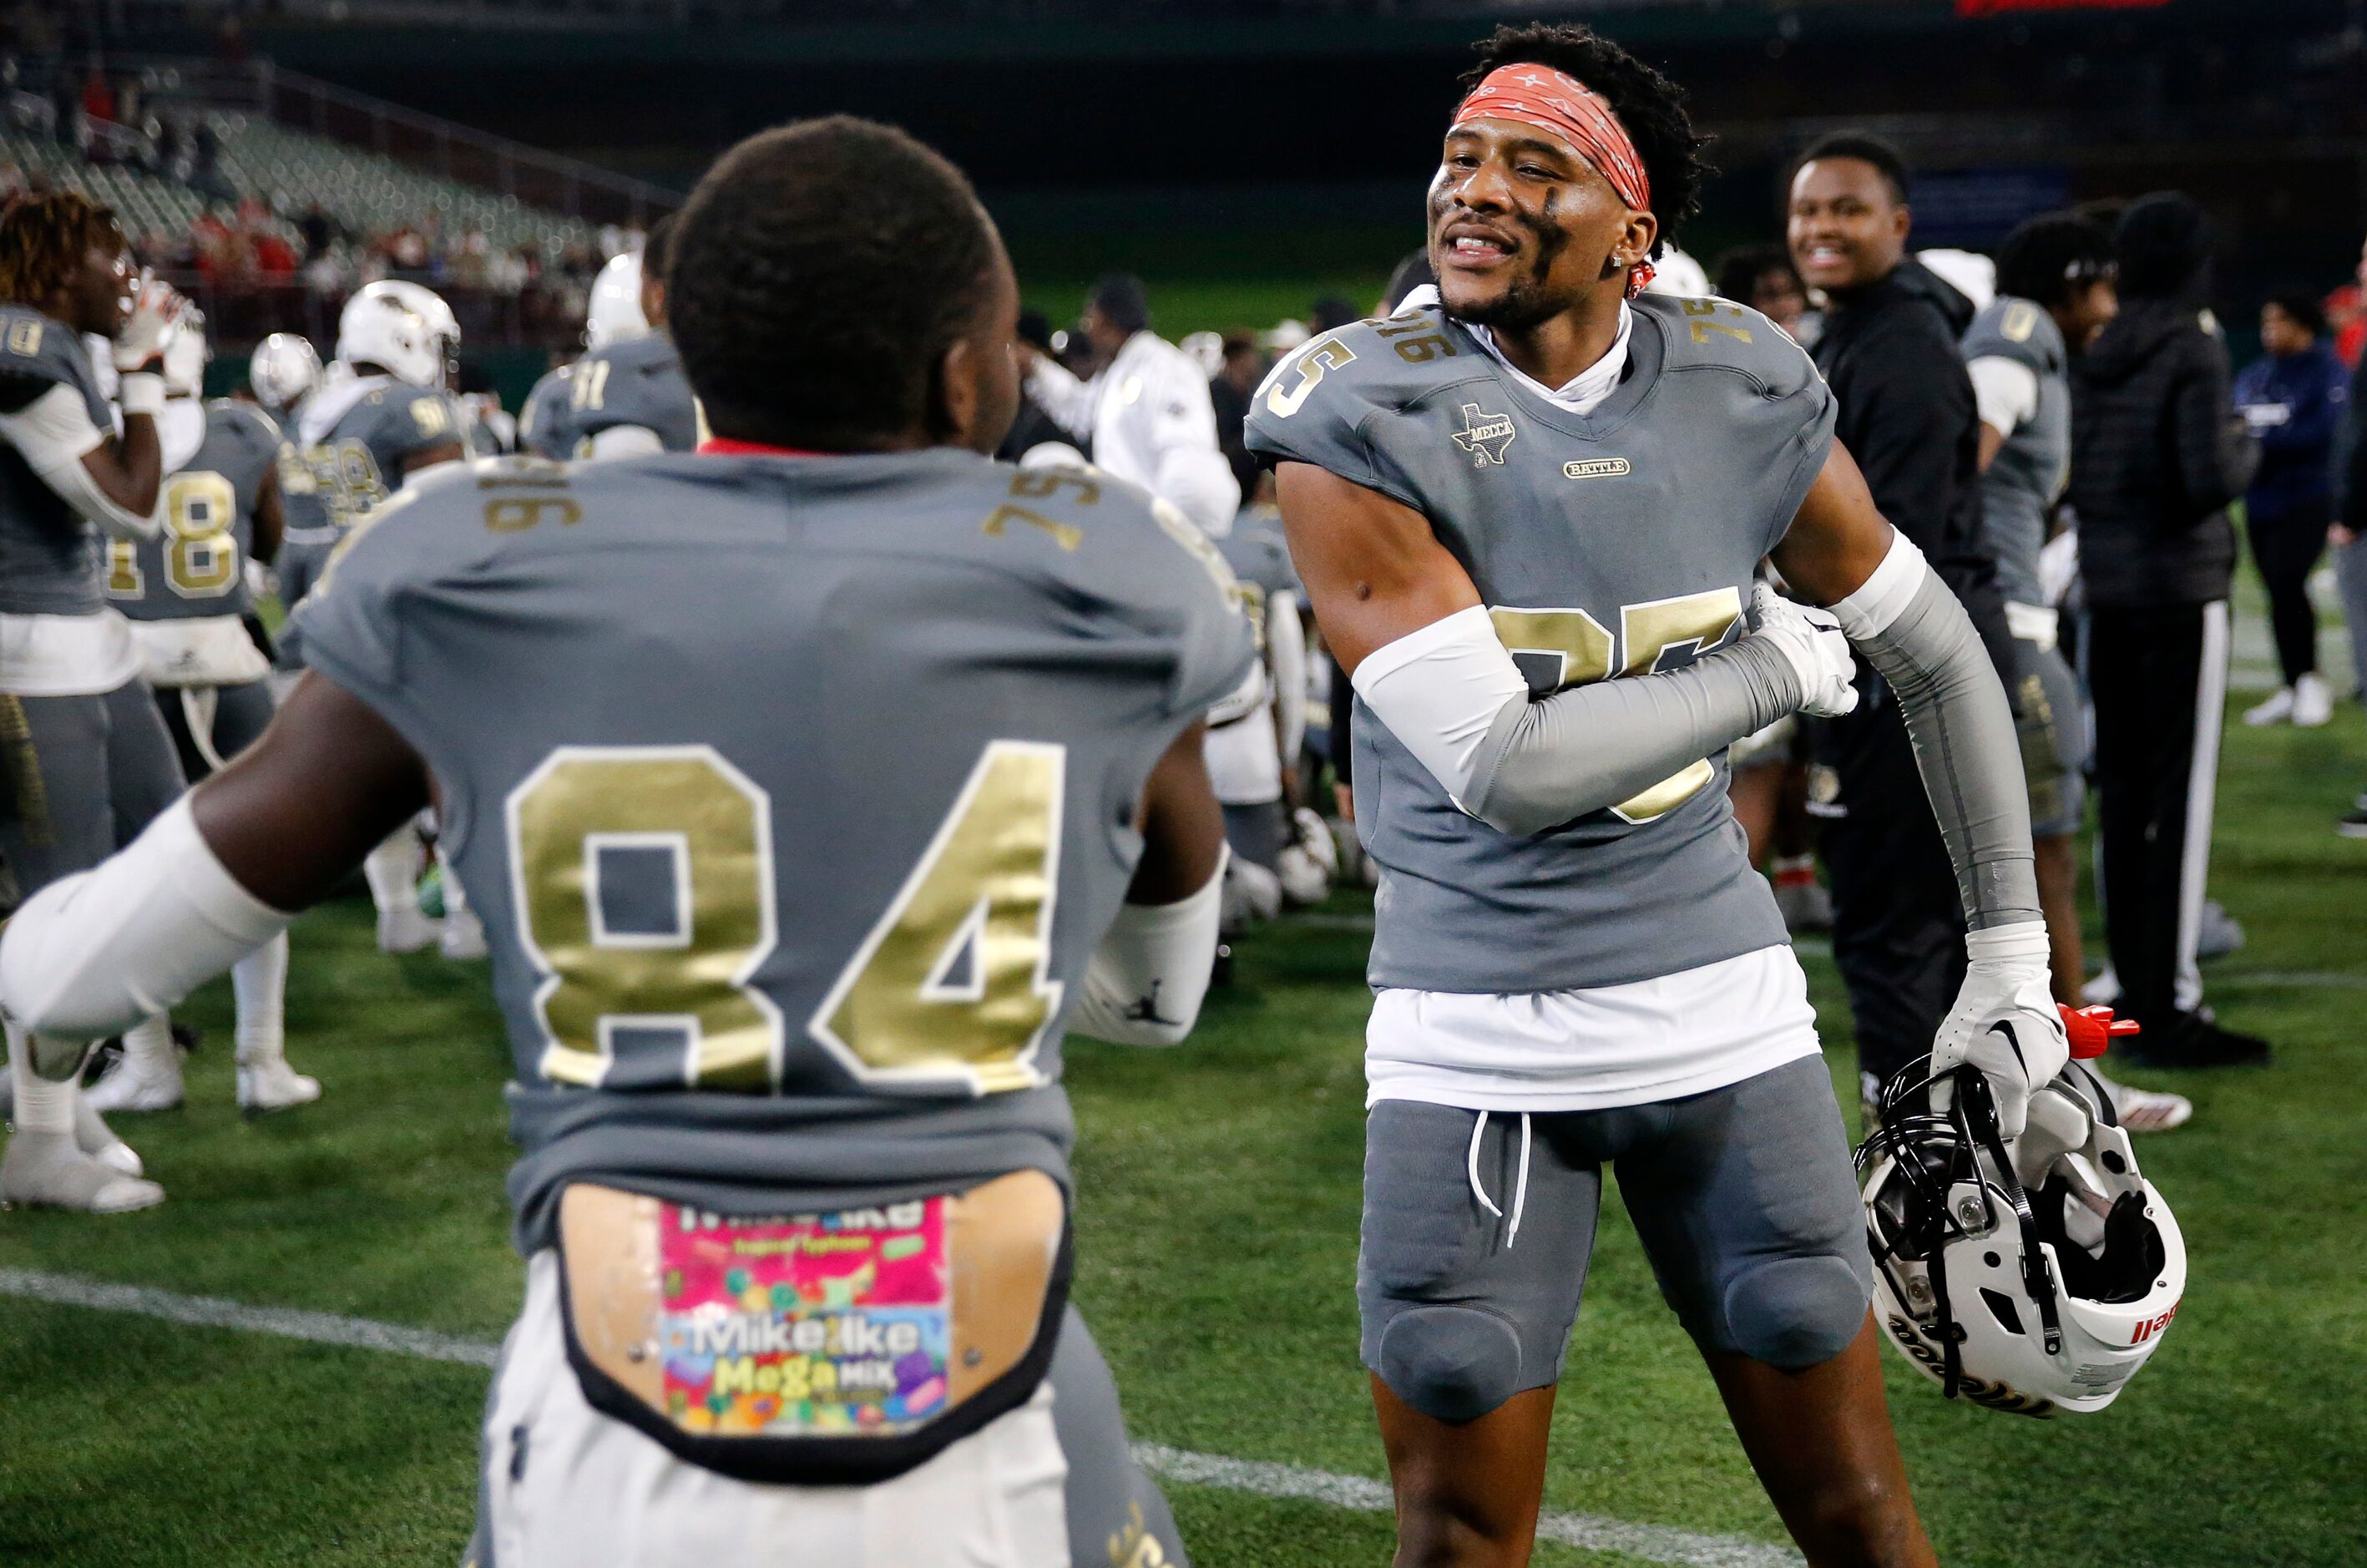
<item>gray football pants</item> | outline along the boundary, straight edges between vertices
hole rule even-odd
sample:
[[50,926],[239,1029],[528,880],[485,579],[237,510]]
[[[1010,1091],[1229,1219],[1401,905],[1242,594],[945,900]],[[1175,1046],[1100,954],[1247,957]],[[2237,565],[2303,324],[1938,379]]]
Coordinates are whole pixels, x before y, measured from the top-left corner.
[[1068,1308],[1050,1370],[1033,1399],[902,1475],[870,1487],[803,1487],[741,1482],[683,1461],[639,1430],[591,1409],[567,1360],[559,1308],[557,1255],[545,1251],[529,1261],[526,1304],[504,1346],[488,1403],[480,1479],[480,1525],[465,1562],[471,1568],[577,1568],[588,1562],[632,1563],[637,1568],[1057,1568],[1063,1561],[1078,1568],[1182,1568],[1187,1562],[1163,1496],[1132,1460],[1112,1377],[1075,1307]]
[[91,868],[129,842],[185,791],[185,778],[146,682],[135,679],[106,694],[51,697],[0,695],[0,846],[25,898],[54,880]]
[[1557,1382],[1593,1247],[1604,1163],[1616,1164],[1620,1190],[1670,1307],[1704,1350],[1737,1351],[1786,1369],[1815,1366],[1844,1350],[1864,1325],[1874,1277],[1850,1152],[1824,1060],[1811,1055],[1716,1090],[1660,1102],[1606,1109],[1530,1113],[1480,1113],[1427,1103],[1383,1100],[1368,1113],[1364,1221],[1357,1277],[1364,1362],[1406,1403],[1444,1422],[1475,1420],[1519,1392]]

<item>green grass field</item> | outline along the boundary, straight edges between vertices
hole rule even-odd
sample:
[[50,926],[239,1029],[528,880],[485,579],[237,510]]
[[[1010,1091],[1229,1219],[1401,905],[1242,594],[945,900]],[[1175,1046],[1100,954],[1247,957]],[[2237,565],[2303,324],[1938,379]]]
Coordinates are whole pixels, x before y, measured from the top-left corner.
[[[2367,1563],[2366,1267],[2359,1241],[2367,1169],[2360,1017],[2367,1008],[2367,844],[2335,839],[2328,824],[2367,778],[2367,725],[2349,704],[2333,727],[2312,733],[2230,728],[2213,890],[2249,927],[2250,945],[2209,975],[2223,1017],[2275,1040],[2274,1069],[2178,1081],[2199,1104],[2193,1126],[2145,1145],[2148,1172],[2177,1205],[2193,1258],[2186,1307],[2156,1362],[2104,1415],[2037,1424],[1954,1404],[1893,1360],[1892,1399],[1926,1517],[1951,1565]],[[1234,989],[1213,998],[1191,1043],[1163,1055],[1074,1043],[1069,1070],[1082,1129],[1079,1296],[1116,1366],[1138,1441],[1375,1478],[1385,1472],[1357,1363],[1352,1289],[1361,1150],[1362,903],[1343,894],[1321,918],[1251,937]],[[521,1270],[505,1240],[503,1049],[480,967],[377,955],[363,903],[322,909],[298,926],[289,1015],[292,1055],[328,1086],[321,1105],[250,1126],[232,1110],[228,987],[209,988],[184,1013],[209,1034],[190,1066],[188,1108],[120,1124],[172,1192],[163,1209],[108,1221],[34,1211],[0,1214],[0,1266],[497,1338],[514,1307]],[[450,1564],[470,1528],[481,1369],[0,1296],[0,1563],[121,1568],[239,1564]],[[1557,1418],[1548,1507],[1773,1542],[1783,1538],[1615,1204],[1610,1206]],[[1385,1516],[1229,1490],[1168,1488],[1200,1563],[1309,1568],[1386,1562],[1391,1537]],[[1808,958],[1837,1082],[1851,1082],[1848,1019],[1829,959]],[[1546,1544],[1542,1564],[1636,1561]]]

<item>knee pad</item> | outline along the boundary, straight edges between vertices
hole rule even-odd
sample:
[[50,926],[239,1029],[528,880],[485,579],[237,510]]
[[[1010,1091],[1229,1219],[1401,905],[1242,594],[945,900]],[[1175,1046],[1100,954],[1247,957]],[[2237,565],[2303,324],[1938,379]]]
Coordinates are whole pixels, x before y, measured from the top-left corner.
[[1753,1358],[1787,1370],[1805,1369],[1834,1358],[1852,1343],[1863,1325],[1870,1298],[1867,1286],[1842,1258],[1831,1256],[1776,1257],[1745,1269],[1727,1288],[1722,1305],[1732,1346]]
[[1422,1414],[1451,1423],[1467,1422],[1491,1412],[1520,1390],[1522,1357],[1520,1340],[1512,1324],[1498,1314],[1469,1307],[1446,1305],[1409,1308],[1393,1317],[1382,1333],[1373,1369],[1397,1396]]

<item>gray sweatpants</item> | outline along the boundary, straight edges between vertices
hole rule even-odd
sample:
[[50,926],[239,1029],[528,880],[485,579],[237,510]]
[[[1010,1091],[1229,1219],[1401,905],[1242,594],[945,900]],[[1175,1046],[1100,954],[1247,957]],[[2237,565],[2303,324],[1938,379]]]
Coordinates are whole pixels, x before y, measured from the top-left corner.
[[900,1568],[951,1562],[982,1568],[1094,1568],[1110,1562],[1138,1568],[1182,1568],[1187,1562],[1163,1496],[1131,1460],[1114,1381],[1075,1308],[1069,1308],[1050,1370],[1034,1398],[900,1477],[867,1487],[803,1487],[741,1482],[680,1460],[651,1437],[590,1407],[566,1358],[555,1253],[530,1258],[526,1304],[504,1346],[488,1406],[481,1457],[480,1526],[465,1562],[471,1568],[572,1568],[589,1562],[635,1563],[636,1568],[714,1568],[718,1564]]
[[1557,1382],[1591,1256],[1605,1162],[1617,1165],[1620,1190],[1668,1303],[1704,1350],[1737,1351],[1782,1368],[1811,1367],[1840,1352],[1863,1327],[1874,1277],[1846,1136],[1823,1059],[1807,1056],[1725,1087],[1676,1099],[1610,1109],[1530,1113],[1481,1113],[1422,1102],[1382,1100],[1368,1114],[1364,1221],[1357,1278],[1364,1362],[1406,1403],[1443,1421],[1473,1420],[1522,1391]]
[[25,898],[56,879],[92,868],[130,841],[184,791],[185,779],[147,683],[135,679],[105,694],[64,697],[0,696],[0,846]]

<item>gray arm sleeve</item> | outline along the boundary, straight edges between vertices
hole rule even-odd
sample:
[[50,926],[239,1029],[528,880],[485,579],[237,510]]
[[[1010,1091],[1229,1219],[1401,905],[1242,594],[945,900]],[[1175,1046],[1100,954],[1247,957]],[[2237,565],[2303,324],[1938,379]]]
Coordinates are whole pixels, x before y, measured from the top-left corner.
[[1476,755],[1466,809],[1506,835],[1529,835],[1628,799],[1795,710],[1803,699],[1798,676],[1784,655],[1768,643],[1747,637],[1737,645],[1666,674],[1602,681],[1565,690],[1545,699],[1508,702],[1500,712]]
[[1918,766],[1956,874],[1968,926],[1975,930],[2042,919],[2035,883],[2027,790],[2011,712],[1994,666],[1961,603],[1935,574],[1925,569],[1912,597],[1886,627],[1852,642],[1897,695],[1911,737]]

